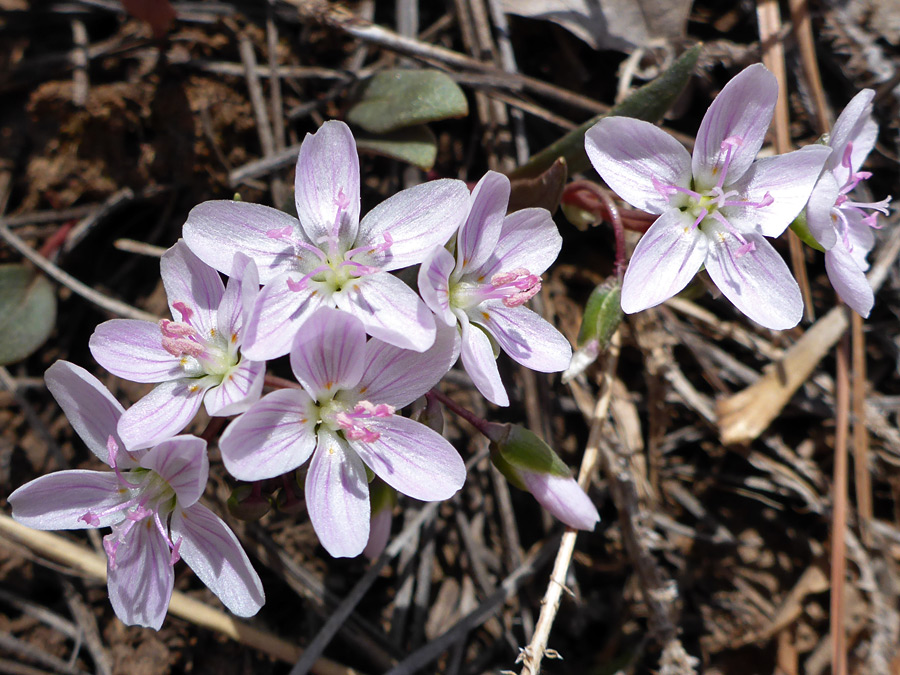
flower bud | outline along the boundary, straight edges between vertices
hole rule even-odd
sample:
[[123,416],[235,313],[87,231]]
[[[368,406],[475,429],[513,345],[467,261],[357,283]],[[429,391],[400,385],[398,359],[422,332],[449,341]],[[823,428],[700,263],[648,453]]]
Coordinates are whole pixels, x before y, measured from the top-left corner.
[[490,423],[487,435],[491,441],[491,457],[494,464],[513,485],[531,493],[542,506],[567,525],[576,529],[593,530],[599,519],[599,514],[588,496],[577,483],[568,468],[551,448],[534,433],[518,425]]
[[611,279],[596,287],[587,301],[577,342],[578,347],[574,352],[569,366],[562,375],[562,382],[566,383],[586,370],[608,346],[610,340],[620,324],[623,317],[621,306],[621,286],[617,280]]
[[303,492],[298,481],[297,471],[293,474],[287,474],[282,477],[282,485],[275,498],[275,505],[280,512],[289,515],[295,515],[303,512],[306,507],[303,497]]
[[443,410],[439,401],[433,397],[422,396],[411,404],[411,409],[410,418],[423,424],[440,434],[443,434],[444,424]]
[[245,484],[235,488],[227,501],[227,507],[231,515],[239,519],[250,521],[259,520],[270,510],[271,504],[268,498],[260,494],[258,486]]
[[397,494],[395,490],[377,478],[370,485],[371,520],[370,521],[369,538],[363,553],[369,560],[374,560],[379,557],[385,548],[390,537],[393,507],[397,504]]

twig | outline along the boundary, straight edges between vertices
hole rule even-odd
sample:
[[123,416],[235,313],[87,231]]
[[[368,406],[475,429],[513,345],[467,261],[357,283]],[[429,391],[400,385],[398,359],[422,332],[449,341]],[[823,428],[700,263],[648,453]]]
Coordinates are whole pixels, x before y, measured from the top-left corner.
[[14,652],[51,669],[56,673],[61,673],[67,675],[88,675],[88,673],[58,658],[47,653],[41,649],[16,638],[5,632],[0,632],[0,647],[8,652]]
[[112,662],[108,651],[103,644],[98,627],[96,618],[70,580],[66,578],[61,578],[66,601],[73,616],[76,620],[83,636],[85,643],[93,661],[97,675],[112,675]]
[[[525,656],[521,675],[538,675],[547,646],[551,629],[557,614],[577,536],[579,531],[568,527],[562,538],[550,577],[550,581],[541,603],[541,610],[531,642],[522,652]],[[578,484],[587,492],[600,458],[600,436],[606,423],[613,387],[613,375],[618,361],[619,343],[618,331],[612,338],[602,378],[601,389],[592,414],[590,431],[578,476]]]
[[36,252],[21,239],[10,231],[5,225],[0,225],[0,236],[15,249],[51,277],[85,299],[112,314],[127,318],[157,322],[159,317],[135,308],[115,299],[102,294],[79,281]]
[[850,401],[850,360],[848,339],[845,334],[837,351],[836,389],[836,428],[833,479],[831,549],[830,619],[832,654],[832,672],[836,675],[846,675],[847,671],[844,594],[846,574],[846,563],[847,495],[848,464],[847,449]]
[[852,374],[853,437],[854,469],[857,512],[862,542],[868,546],[872,544],[869,529],[869,524],[873,517],[873,506],[871,474],[869,464],[869,438],[866,420],[866,399],[867,377],[864,324],[863,318],[855,312],[851,314]]
[[[215,609],[176,590],[172,595],[168,612],[196,625],[210,629],[285,662],[295,662],[302,650],[272,634],[253,627],[236,619],[223,611]],[[100,581],[106,581],[107,562],[104,557],[66,539],[49,532],[34,530],[18,523],[5,514],[0,514],[0,535],[24,545],[37,554],[64,564],[77,572]],[[323,658],[317,661],[313,672],[319,675],[360,675],[358,671]]]
[[74,65],[73,80],[73,101],[77,107],[84,107],[87,101],[89,89],[88,62],[89,64],[87,31],[83,21],[77,18],[71,18],[71,27],[75,48],[72,52]]
[[254,111],[258,136],[263,153],[267,158],[275,154],[275,145],[261,83],[256,73],[257,63],[253,45],[249,38],[245,35],[241,35],[239,39],[239,49],[245,72],[245,76],[252,106]]
[[116,249],[124,251],[152,257],[160,258],[166,252],[166,248],[126,238],[114,240],[113,245]]
[[125,205],[134,200],[135,194],[130,188],[126,187],[117,191],[105,200],[99,207],[83,217],[69,232],[62,248],[63,253],[70,253],[98,223]]

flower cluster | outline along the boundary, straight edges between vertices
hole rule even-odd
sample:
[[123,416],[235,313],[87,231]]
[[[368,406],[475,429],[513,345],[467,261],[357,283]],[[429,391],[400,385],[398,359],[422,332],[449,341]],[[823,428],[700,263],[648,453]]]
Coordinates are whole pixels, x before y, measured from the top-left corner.
[[[201,502],[209,469],[205,440],[182,433],[203,405],[211,417],[234,417],[218,440],[225,469],[237,479],[250,482],[247,513],[261,514],[259,486],[277,477],[298,490],[296,471],[308,463],[303,491],[309,518],[324,548],[333,556],[377,555],[388,539],[393,490],[422,501],[447,500],[463,486],[467,469],[457,450],[436,430],[402,411],[433,389],[459,358],[478,390],[499,406],[510,403],[495,361],[500,348],[522,365],[549,373],[567,368],[572,347],[556,329],[524,305],[541,289],[541,275],[558,255],[562,241],[548,211],[534,208],[506,215],[511,186],[506,176],[488,172],[471,193],[461,180],[435,180],[397,193],[360,219],[360,173],[355,141],[346,124],[332,120],[302,142],[296,170],[296,218],[268,207],[239,201],[208,201],[191,210],[179,241],[161,257],[161,273],[172,316],[157,323],[116,319],[97,326],[89,347],[98,363],[117,377],[156,386],[126,411],[95,378],[76,365],[58,361],[46,373],[46,382],[81,438],[111,472],[65,471],[38,478],[15,491],[9,498],[16,520],[40,529],[113,528],[103,541],[108,558],[110,598],[117,615],[127,623],[160,628],[173,587],[173,566],[181,557],[229,609],[241,616],[253,615],[264,602],[260,581],[232,531]],[[588,497],[571,481],[549,499],[540,470],[521,483],[567,523],[591,529],[598,517]],[[267,361],[287,354],[296,381],[263,395]],[[419,265],[418,293],[393,272]],[[579,519],[570,519],[569,499],[578,500]],[[553,481],[565,474],[554,464]],[[372,497],[368,483],[378,480]]]
[[623,312],[632,313],[658,305],[681,291],[704,266],[715,285],[739,310],[758,323],[772,329],[786,329],[798,324],[803,310],[801,292],[783,260],[766,238],[778,237],[805,208],[811,232],[826,250],[826,268],[835,288],[853,309],[867,316],[873,297],[864,276],[865,258],[873,243],[871,228],[875,226],[875,213],[865,215],[865,209],[886,213],[889,199],[874,203],[852,202],[847,194],[871,174],[858,170],[874,143],[877,128],[871,117],[872,91],[861,92],[839,118],[828,145],[818,144],[776,157],[757,158],[774,112],[779,87],[774,76],[759,63],[745,69],[725,86],[702,120],[691,156],[680,143],[651,123],[623,117],[606,117],[585,133],[585,148],[594,167],[611,189],[633,206],[659,216],[636,246],[622,283],[621,300]]

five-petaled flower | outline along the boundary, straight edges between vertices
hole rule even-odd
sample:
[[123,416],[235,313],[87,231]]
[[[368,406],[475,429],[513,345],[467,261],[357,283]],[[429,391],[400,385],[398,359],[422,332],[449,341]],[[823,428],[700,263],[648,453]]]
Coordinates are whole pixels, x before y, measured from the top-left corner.
[[217,272],[199,259],[180,241],[163,255],[160,268],[174,321],[164,320],[157,323],[116,318],[99,325],[89,340],[90,351],[101,366],[123,379],[146,383],[161,383],[123,414],[118,431],[129,449],[146,448],[177,434],[192,420],[203,401],[210,416],[228,416],[242,412],[261,396],[265,367],[264,362],[247,360],[241,353],[246,321],[259,289],[255,264],[242,254],[235,254],[234,273],[226,288]]
[[192,436],[176,436],[148,450],[128,452],[116,430],[123,408],[97,379],[76,365],[60,360],[46,371],[46,384],[89,449],[114,471],[66,470],[42,476],[17,489],[9,498],[16,521],[41,530],[112,527],[112,532],[102,540],[108,557],[108,583],[110,599],[117,616],[126,624],[160,628],[168,608],[174,581],[173,564],[181,557],[232,612],[240,616],[254,615],[265,601],[261,582],[233,533],[221,519],[198,502],[206,486],[209,468],[205,441]]
[[295,175],[295,201],[299,219],[268,207],[236,201],[210,201],[193,208],[184,227],[184,239],[201,260],[230,275],[233,252],[244,251],[256,262],[263,288],[248,327],[244,352],[253,359],[270,359],[287,353],[300,326],[319,306],[336,307],[360,319],[369,335],[403,348],[424,352],[434,341],[435,327],[432,315],[413,290],[389,272],[420,263],[433,246],[444,244],[464,218],[468,194],[464,182],[451,179],[434,180],[399,192],[377,206],[360,221],[360,175],[355,139],[344,122],[329,121],[301,144]]
[[432,347],[424,352],[407,351],[374,338],[367,341],[363,323],[345,312],[320,307],[306,322],[290,351],[290,366],[303,389],[283,389],[266,395],[226,429],[219,443],[226,469],[239,480],[254,481],[274,477],[296,469],[312,456],[305,483],[305,494],[310,520],[324,548],[335,557],[353,557],[362,552],[368,540],[370,521],[367,467],[392,488],[416,499],[431,501],[447,499],[458,491],[465,481],[465,465],[450,442],[426,426],[394,413],[429,391],[445,375],[457,357],[455,337],[450,329],[439,329]]
[[506,215],[510,191],[509,178],[492,170],[482,178],[472,192],[468,217],[456,234],[456,257],[444,247],[436,247],[419,268],[418,285],[423,300],[442,322],[450,326],[460,326],[462,363],[479,391],[496,405],[508,405],[509,401],[496,364],[495,344],[521,365],[542,372],[563,371],[571,361],[571,345],[555,328],[524,304],[541,289],[540,275],[555,261],[563,242],[549,212],[542,208],[528,208]]
[[833,128],[828,144],[832,151],[807,205],[807,224],[811,233],[826,251],[825,256],[826,271],[832,284],[846,304],[862,316],[867,317],[874,303],[874,294],[865,277],[865,272],[869,266],[866,258],[874,243],[872,228],[879,227],[876,221],[878,213],[887,214],[890,197],[877,202],[860,202],[852,200],[849,195],[859,183],[871,177],[871,173],[859,169],[874,146],[879,130],[872,117],[872,102],[876,93],[870,89],[864,89],[855,96],[841,113]]
[[788,154],[755,160],[774,112],[778,91],[776,78],[759,63],[745,69],[725,86],[702,120],[692,157],[681,144],[653,124],[623,117],[605,117],[586,133],[586,151],[595,169],[609,186],[632,206],[660,216],[638,243],[623,279],[622,309],[629,314],[660,304],[682,290],[704,264],[717,288],[744,314],[767,328],[784,329],[797,325],[802,315],[802,296],[784,261],[764,237],[778,237],[805,205],[831,150],[823,146],[810,146]]

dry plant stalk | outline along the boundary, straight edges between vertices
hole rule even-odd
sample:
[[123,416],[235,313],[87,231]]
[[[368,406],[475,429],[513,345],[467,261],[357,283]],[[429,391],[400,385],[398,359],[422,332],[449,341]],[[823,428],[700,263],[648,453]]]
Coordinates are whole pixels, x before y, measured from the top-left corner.
[[[271,634],[244,623],[223,611],[216,609],[174,590],[169,607],[169,613],[182,618],[194,624],[217,632],[241,643],[259,650],[283,662],[294,663],[302,652],[300,648]],[[0,536],[23,545],[38,555],[59,562],[88,577],[105,582],[107,573],[107,564],[104,558],[84,547],[52,533],[32,529],[18,523],[5,514],[0,514]],[[319,658],[312,671],[318,675],[363,675],[358,671],[327,659]]]

